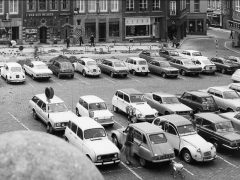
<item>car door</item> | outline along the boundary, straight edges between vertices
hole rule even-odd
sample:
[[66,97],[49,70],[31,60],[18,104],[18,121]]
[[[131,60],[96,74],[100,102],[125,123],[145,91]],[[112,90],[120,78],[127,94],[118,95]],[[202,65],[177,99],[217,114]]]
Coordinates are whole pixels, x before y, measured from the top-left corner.
[[212,138],[216,138],[212,135],[214,135],[216,131],[215,126],[213,123],[205,119],[201,118],[201,121],[198,117],[198,119],[196,119],[196,127],[198,134],[208,141],[210,141],[211,143],[212,139]]
[[53,71],[54,74],[56,74],[55,67],[55,61],[52,61],[50,65],[49,63],[49,69]]
[[194,106],[192,104],[192,95],[187,92],[185,92],[181,97],[180,99],[179,97],[179,101],[184,104],[188,106],[194,110]]
[[40,119],[44,120],[43,112],[42,108],[41,108],[44,102],[40,99],[39,99],[35,107],[35,110],[37,114]]
[[150,106],[155,109],[161,114],[164,114],[165,112],[165,111],[162,105],[162,100],[160,96],[156,94],[152,94],[152,101],[150,102]]
[[115,95],[116,99],[116,105],[118,108],[119,109],[124,112],[126,112],[126,109],[124,109],[124,104],[123,106],[124,102],[124,97],[123,99],[124,95],[123,92],[119,91],[117,91]]
[[82,73],[84,68],[86,64],[84,60],[80,60],[79,65],[79,72],[81,72]]
[[76,137],[75,135],[76,139],[76,143],[75,141],[76,144],[75,144],[77,148],[85,154],[89,153],[88,152],[88,148],[85,146],[83,138],[83,130],[79,127],[78,126],[76,133]]
[[79,145],[78,144],[77,140],[78,142],[77,129],[78,128],[77,125],[73,122],[71,122],[71,126],[70,129],[72,130],[69,131],[69,135],[68,139],[71,144],[75,146]]
[[89,104],[85,101],[80,102],[83,104],[81,104],[82,108],[79,109],[79,112],[81,116],[89,116]]
[[103,60],[102,61],[99,65],[100,68],[103,73],[104,73],[108,72],[106,70],[107,62],[109,61]]
[[177,128],[172,124],[168,122],[166,123],[165,124],[165,130],[166,134],[165,134],[168,140],[168,141],[174,149],[179,150],[180,148],[180,137],[177,131]]
[[2,67],[1,72],[1,76],[5,78],[6,78],[7,74],[8,66],[6,64]]
[[43,102],[41,108],[41,114],[42,118],[46,124],[48,121],[48,107],[45,102]]
[[131,103],[130,102],[130,98],[128,94],[123,93],[123,98],[122,105],[121,105],[124,112],[127,112],[127,110]]
[[146,156],[149,156],[150,152],[150,150],[148,146],[146,136],[142,133],[139,131],[135,129],[134,130],[133,135],[134,141],[133,139],[133,144],[132,149],[134,154],[139,155],[137,156],[144,158],[142,159],[148,158],[146,159],[150,158]]

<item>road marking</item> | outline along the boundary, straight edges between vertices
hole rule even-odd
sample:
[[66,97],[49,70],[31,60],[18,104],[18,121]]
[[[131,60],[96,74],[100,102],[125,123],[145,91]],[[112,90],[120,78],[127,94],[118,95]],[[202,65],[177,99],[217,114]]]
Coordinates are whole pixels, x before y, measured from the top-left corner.
[[28,83],[33,89],[34,87],[31,83]]
[[240,54],[240,52],[238,51],[236,51],[230,48],[228,48],[226,44],[229,42],[231,43],[231,41],[227,41],[224,43],[224,47],[229,50],[234,52]]
[[[193,176],[194,176],[194,174],[185,168],[183,168],[186,172]],[[179,162],[177,162],[173,160],[173,162],[177,163]]]
[[221,157],[221,156],[218,155],[215,157],[219,158],[228,164],[236,168],[237,168],[239,167],[233,164]]
[[26,126],[12,114],[9,112],[8,113],[9,115],[22,126],[27,130],[30,131],[30,129]]
[[124,163],[122,162],[120,163],[126,168],[139,179],[142,180],[144,179],[141,177],[134,171],[128,166]]
[[105,77],[103,77],[104,79],[112,83],[117,83],[115,81]]
[[51,80],[60,86],[64,86],[62,84],[58,82],[53,79]]
[[118,122],[117,121],[113,121],[116,123],[122,128],[124,128],[124,126]]
[[77,79],[84,84],[89,85],[91,84],[89,83],[88,82],[83,80],[78,77],[75,78]]
[[135,81],[139,83],[141,83],[141,81],[129,76],[130,79]]

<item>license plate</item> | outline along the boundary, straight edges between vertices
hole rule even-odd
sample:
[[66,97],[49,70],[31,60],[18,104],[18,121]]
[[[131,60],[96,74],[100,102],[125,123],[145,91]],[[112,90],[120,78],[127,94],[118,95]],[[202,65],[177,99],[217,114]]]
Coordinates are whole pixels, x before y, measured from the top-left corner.
[[145,70],[145,67],[142,67],[143,70]]
[[16,78],[19,78],[19,75],[16,75]]

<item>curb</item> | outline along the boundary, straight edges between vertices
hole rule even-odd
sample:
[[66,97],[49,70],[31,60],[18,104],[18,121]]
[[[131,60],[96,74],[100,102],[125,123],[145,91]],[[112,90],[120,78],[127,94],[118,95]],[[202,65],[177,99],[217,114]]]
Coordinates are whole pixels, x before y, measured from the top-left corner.
[[233,52],[240,54],[240,51],[239,50],[235,50],[227,46],[227,43],[231,42],[230,43],[232,42],[230,41],[225,41],[224,46],[225,48]]
[[204,36],[201,36],[189,37],[184,38],[180,43],[180,48],[184,42],[191,39],[200,39],[207,38],[205,39],[214,38],[214,36],[208,35]]

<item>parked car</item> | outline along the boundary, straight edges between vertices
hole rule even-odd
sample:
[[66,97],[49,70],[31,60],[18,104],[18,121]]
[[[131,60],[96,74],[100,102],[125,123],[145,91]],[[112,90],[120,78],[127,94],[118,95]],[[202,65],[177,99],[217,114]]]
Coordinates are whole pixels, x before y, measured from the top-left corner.
[[226,59],[233,62],[234,63],[239,64],[240,66],[240,58],[235,56],[227,56]]
[[175,59],[176,58],[180,57],[180,55],[178,51],[175,50],[177,49],[169,48],[161,48],[159,51],[159,55],[165,58],[170,61],[171,60]]
[[114,77],[118,75],[118,76],[127,77],[127,76],[129,73],[128,69],[124,63],[124,62],[121,61],[117,59],[103,59],[98,65],[101,70],[101,72],[108,74],[113,78]]
[[232,123],[235,130],[236,129],[238,131],[240,131],[240,113],[238,112],[227,112],[225,113],[220,113],[219,116],[223,117],[223,118],[231,120]]
[[153,119],[158,116],[158,111],[152,108],[144,101],[143,97],[143,93],[131,88],[127,88],[129,89],[125,89],[117,90],[112,99],[113,111],[118,112],[118,110],[120,110],[128,115],[128,119],[132,122],[135,123],[139,121],[145,121],[152,122]]
[[95,165],[99,165],[118,164],[120,163],[120,153],[118,148],[109,140],[106,132],[103,126],[96,122],[91,118],[87,117],[79,117],[69,121],[68,126],[66,127],[64,136],[67,141],[71,144],[77,148],[91,160]]
[[220,110],[227,111],[240,111],[240,97],[236,91],[232,90],[227,87],[209,87],[207,90],[208,93],[213,96],[214,99]]
[[228,85],[228,88],[233,90],[236,91],[240,96],[240,83],[232,83]]
[[194,119],[199,136],[200,135],[208,141],[212,143],[213,143],[217,150],[221,147],[225,147],[225,148],[234,150],[235,149],[239,149],[240,145],[240,134],[234,130],[234,129],[230,120],[223,118],[216,114],[212,113],[200,113],[195,115]]
[[209,93],[198,91],[186,91],[179,97],[179,101],[184,104],[193,109],[194,113],[201,112],[215,112],[219,110],[218,106],[215,101],[212,95],[207,94]]
[[210,143],[205,140],[200,136],[197,133],[194,128],[192,122],[187,119],[179,115],[175,115],[158,116],[153,122],[153,124],[162,128],[165,132],[165,134],[168,140],[171,145],[179,154],[183,159],[185,162],[190,163],[194,160],[197,161],[211,161],[215,159],[216,157],[216,150],[214,146]]
[[215,64],[210,61],[206,56],[205,58],[193,59],[192,61],[197,65],[198,65],[202,67],[202,72],[205,73],[211,74],[215,74],[215,73],[217,69]]
[[40,61],[32,61],[23,65],[23,68],[25,72],[25,74],[29,75],[33,79],[47,79],[51,78],[52,72],[44,62]]
[[48,100],[45,94],[38,94],[33,96],[33,97],[29,102],[30,106],[33,116],[34,120],[40,118],[47,126],[47,132],[51,134],[52,134],[57,131],[64,131],[69,121],[69,120],[73,119],[77,117],[72,111],[68,110],[67,106],[65,105],[64,101],[55,95],[54,95],[52,99]]
[[52,69],[53,74],[54,74],[59,78],[64,77],[62,76],[67,76],[73,78],[74,76],[74,69],[72,63],[66,58],[68,57],[62,56],[61,55],[59,56],[54,58],[49,61],[49,65],[48,66],[51,71]]
[[192,113],[192,109],[185,105],[180,102],[176,96],[171,94],[160,92],[155,92],[151,93],[145,93],[144,95],[144,99],[151,107],[155,109],[162,115],[174,114],[178,114],[183,116],[187,118],[190,118],[190,116]]
[[224,74],[225,73],[233,73],[235,70],[240,68],[240,65],[237,64],[222,57],[215,57],[211,58],[211,61],[216,65],[217,71],[219,71]]
[[147,61],[145,59],[137,57],[129,57],[124,61],[129,70],[129,72],[133,74],[134,75],[139,74],[143,74],[147,76],[149,72]]
[[139,158],[140,165],[142,166],[146,166],[148,162],[157,163],[169,161],[173,160],[176,157],[172,148],[169,144],[167,139],[163,131],[159,128],[149,123],[145,122],[140,122],[142,123],[129,124],[127,128],[123,128],[115,130],[114,129],[111,133],[112,141],[120,148],[122,148],[126,140],[126,137],[130,127],[133,128],[133,138],[134,138],[132,147],[132,154],[136,154]]
[[160,56],[158,52],[152,52],[145,50],[143,50],[139,55],[139,57],[144,59],[148,62],[152,61],[153,60],[158,60],[163,61],[167,60],[167,59],[161,56]]
[[76,72],[81,72],[84,77],[89,76],[95,76],[99,77],[101,73],[101,71],[97,64],[95,60],[90,58],[84,57],[83,57],[79,59],[75,62],[73,64]]
[[240,82],[240,69],[238,69],[232,74],[231,78],[233,82]]
[[104,126],[105,125],[109,125],[113,126],[114,124],[114,115],[109,111],[105,102],[105,101],[98,97],[93,95],[87,95],[85,96],[81,96],[76,106],[76,112],[77,116],[87,116],[92,118],[99,123]]
[[13,62],[8,62],[10,63],[6,63],[1,69],[1,75],[5,80],[8,83],[24,83],[25,81],[25,74],[23,70],[21,65],[19,63]]
[[171,77],[177,78],[179,73],[179,70],[176,68],[172,67],[169,63],[169,62],[166,61],[152,60],[153,61],[149,61],[148,64],[150,72],[153,73],[160,75],[164,78]]

